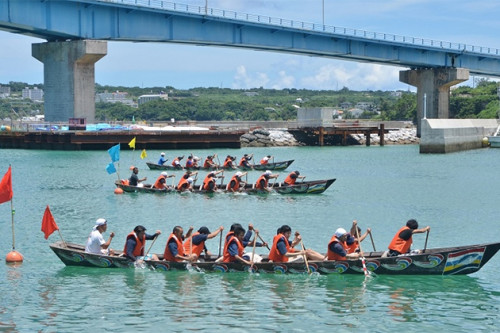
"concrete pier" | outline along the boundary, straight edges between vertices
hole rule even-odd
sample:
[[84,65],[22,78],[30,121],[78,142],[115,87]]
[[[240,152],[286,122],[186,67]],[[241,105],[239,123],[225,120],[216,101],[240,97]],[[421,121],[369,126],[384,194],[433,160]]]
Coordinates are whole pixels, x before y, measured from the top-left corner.
[[44,64],[44,96],[45,120],[51,122],[67,122],[69,118],[85,118],[88,123],[93,123],[95,119],[95,63],[107,54],[107,42],[92,40],[78,40],[74,41],[52,42],[32,44],[32,55]]
[[423,119],[421,123],[422,135],[420,141],[420,153],[447,153],[480,148],[482,147],[482,139],[493,134],[499,125],[497,119]]
[[[421,69],[404,71],[400,71],[400,81],[411,85],[417,87],[417,136],[421,138],[421,125],[420,120],[424,118],[430,118],[445,119],[449,118],[449,101],[450,87],[464,81],[468,80],[469,76],[469,70],[464,68],[440,67],[442,68]],[[424,103],[424,95],[425,97],[425,106]]]

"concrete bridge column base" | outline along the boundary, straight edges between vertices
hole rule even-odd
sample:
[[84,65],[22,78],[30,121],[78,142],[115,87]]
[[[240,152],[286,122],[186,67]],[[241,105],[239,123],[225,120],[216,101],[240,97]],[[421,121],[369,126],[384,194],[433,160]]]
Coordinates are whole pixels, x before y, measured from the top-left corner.
[[[411,85],[417,87],[417,136],[421,138],[421,119],[426,118],[430,118],[445,119],[449,118],[449,99],[450,87],[464,81],[469,80],[469,70],[464,68],[460,68],[440,67],[442,68],[423,69],[400,71],[400,81]],[[424,116],[424,93],[426,97],[426,102],[425,109],[426,113]]]
[[93,123],[95,119],[95,63],[107,54],[107,41],[78,40],[76,41],[51,42],[32,44],[32,56],[44,64],[44,96],[45,120],[67,122],[69,118],[86,118],[87,123]]

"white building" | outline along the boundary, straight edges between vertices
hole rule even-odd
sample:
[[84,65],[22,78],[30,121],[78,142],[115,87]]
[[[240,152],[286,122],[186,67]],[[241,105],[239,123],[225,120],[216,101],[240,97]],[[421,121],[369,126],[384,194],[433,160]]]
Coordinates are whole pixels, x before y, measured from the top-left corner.
[[138,101],[138,105],[140,105],[151,101],[160,99],[167,100],[168,100],[168,94],[152,94],[150,95],[143,95],[139,96]]
[[35,87],[32,89],[31,89],[27,87],[22,90],[22,98],[25,99],[29,99],[33,101],[43,101],[43,97],[44,93],[42,89],[37,89],[39,88]]
[[128,98],[128,93],[126,92],[118,92],[120,91],[112,92],[110,93],[106,91],[107,92],[96,94],[95,102],[117,103],[120,103],[128,105],[134,106],[134,103],[132,99]]

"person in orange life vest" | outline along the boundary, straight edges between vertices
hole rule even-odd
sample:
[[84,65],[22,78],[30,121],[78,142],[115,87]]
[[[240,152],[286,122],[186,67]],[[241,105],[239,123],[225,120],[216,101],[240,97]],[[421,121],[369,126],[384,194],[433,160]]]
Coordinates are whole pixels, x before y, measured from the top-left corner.
[[[357,221],[353,219],[353,223],[350,231],[345,242],[347,246],[347,253],[350,253],[359,252],[359,243],[363,241],[371,231],[369,227],[363,235],[361,232],[361,228],[357,225]],[[361,235],[358,240],[357,235]],[[357,232],[356,234],[356,230],[357,228]]]
[[193,155],[192,154],[193,158],[193,163],[192,167],[194,168],[198,168],[199,167],[198,162],[200,161],[200,157]]
[[175,175],[168,175],[168,173],[164,171],[165,172],[161,172],[160,176],[158,177],[153,186],[153,188],[160,189],[167,189],[169,188],[167,184],[166,183],[166,179],[168,178],[175,177]]
[[234,192],[238,192],[242,190],[240,187],[240,185],[242,185],[246,184],[245,182],[241,180],[242,176],[246,175],[247,173],[248,172],[243,173],[239,171],[235,173],[226,187],[226,191]]
[[304,255],[310,260],[323,260],[324,255],[310,249],[303,250],[297,251],[293,247],[300,243],[301,239],[300,233],[296,232],[294,240],[290,243],[289,239],[293,230],[287,225],[282,225],[277,231],[277,235],[273,239],[273,243],[269,255],[269,261],[276,262],[286,262],[299,261],[303,260]]
[[202,185],[203,190],[210,192],[216,191],[217,190],[216,181],[216,175],[219,173],[223,172],[225,170],[219,170],[217,171],[212,171],[208,173],[203,182],[203,187]]
[[288,175],[284,181],[285,184],[287,185],[291,185],[295,184],[297,179],[303,179],[306,177],[304,176],[300,176],[300,172],[298,171],[293,171]]
[[346,230],[342,228],[338,228],[328,243],[326,259],[329,260],[344,260],[357,258],[361,255],[358,253],[348,253],[347,249],[346,240],[348,238],[348,234]]
[[133,166],[131,166],[130,169],[132,170],[132,174],[130,178],[129,179],[129,185],[132,186],[138,186],[139,184],[140,183],[148,179],[145,177],[141,179],[138,178],[138,173],[139,171],[137,167]]
[[268,164],[269,160],[273,157],[270,155],[268,155],[264,157],[260,160],[260,164],[263,165]]
[[390,257],[393,256],[397,256],[403,254],[408,253],[412,250],[410,248],[412,244],[412,235],[418,233],[422,233],[426,232],[430,230],[429,225],[422,229],[418,229],[418,223],[415,219],[411,219],[407,221],[406,226],[402,227],[396,234],[392,240],[388,248],[389,250],[387,255]]
[[254,154],[248,155],[249,154],[244,154],[244,155],[241,159],[239,163],[239,167],[248,168],[253,168],[253,165],[250,164],[251,159],[252,161],[253,155]]
[[276,178],[280,175],[278,174],[271,174],[273,173],[269,170],[266,170],[258,179],[256,183],[255,184],[255,188],[261,190],[270,192],[271,191],[273,190],[268,187],[268,185],[269,179],[274,178]]
[[165,157],[165,153],[163,152],[159,155],[161,155],[159,160],[157,164],[160,165],[165,165],[163,164],[167,162],[167,159]]
[[228,169],[235,169],[236,167],[233,162],[236,158],[229,155],[227,155],[226,159],[225,159],[223,164],[223,168]]
[[[194,181],[194,179],[190,176],[196,175],[197,173],[197,171],[193,172],[188,170],[185,173],[181,178],[177,186],[177,190],[181,192],[183,192],[187,190],[191,191],[192,189],[192,185]],[[188,180],[191,179],[190,181]]]
[[208,169],[214,169],[218,168],[218,166],[214,161],[213,159],[217,156],[216,155],[215,153],[213,156],[208,155],[204,162],[203,167],[203,168]]
[[219,233],[223,231],[223,226],[221,226],[215,231],[211,233],[207,227],[203,226],[195,233],[191,237],[187,237],[183,244],[184,248],[184,251],[187,255],[192,254],[196,255],[195,260],[199,258],[202,252],[204,251],[206,257],[210,256],[211,254],[207,249],[205,245],[206,240],[216,237]]
[[177,169],[183,169],[182,164],[181,166],[180,162],[184,157],[185,156],[180,156],[178,157],[177,157],[172,161],[171,165]]
[[230,236],[224,248],[223,255],[223,262],[229,263],[230,262],[240,262],[247,265],[251,265],[251,263],[248,259],[250,258],[244,258],[243,255],[244,249],[243,240],[245,236],[245,230],[240,226],[234,227],[233,235]]
[[192,261],[196,259],[196,255],[187,255],[184,250],[183,243],[182,243],[184,238],[183,233],[183,228],[179,226],[175,226],[172,232],[167,241],[167,243],[164,251],[164,255],[163,259],[169,261],[181,262],[182,261]]
[[[243,239],[242,243],[245,248],[247,246],[251,243],[252,243],[253,246],[253,242],[250,242],[250,239],[252,235],[252,230],[258,231],[254,229],[253,224],[250,223],[248,226],[248,230],[245,235]],[[226,246],[228,241],[234,234],[234,230],[239,227],[243,229],[242,225],[238,223],[231,224],[230,231],[226,234],[225,238],[225,242],[224,246]],[[269,245],[265,241],[264,243],[257,242],[255,247],[261,247]]]
[[154,260],[158,260],[157,254],[150,254],[145,258],[144,247],[145,249],[146,240],[151,240],[160,235],[161,231],[158,229],[154,235],[146,234],[146,229],[143,225],[139,225],[134,228],[133,232],[129,233],[126,238],[126,242],[123,251],[126,257],[136,262],[140,263],[144,260],[148,259]]

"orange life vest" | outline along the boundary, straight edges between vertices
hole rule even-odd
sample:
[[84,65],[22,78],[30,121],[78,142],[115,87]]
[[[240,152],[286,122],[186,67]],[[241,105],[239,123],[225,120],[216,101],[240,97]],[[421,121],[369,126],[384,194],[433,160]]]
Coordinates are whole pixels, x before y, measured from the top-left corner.
[[188,184],[188,186],[185,187],[187,188],[189,187],[189,184],[187,178],[182,177],[177,186],[177,190],[182,190],[183,188],[181,187],[185,184]]
[[145,235],[141,238],[143,239],[141,241],[137,236],[135,232],[132,232],[127,235],[125,244],[123,252],[126,253],[127,249],[127,241],[131,238],[135,238],[136,242],[136,245],[132,253],[134,257],[135,256],[143,256],[144,254],[144,250],[146,238]]
[[211,160],[207,158],[206,158],[203,165],[203,168],[210,168],[212,167],[214,163],[213,160]]
[[186,168],[190,168],[194,166],[194,161],[191,159],[192,160],[188,159],[187,158],[185,165]]
[[215,184],[215,180],[213,176],[211,177],[208,176],[212,173],[209,173],[205,178],[203,182],[203,189],[206,190],[210,190],[209,184],[210,182],[214,183],[214,185],[212,189],[214,189],[216,188]]
[[263,165],[268,164],[269,159],[268,161],[268,159],[263,159],[265,158],[261,159],[260,164]]
[[288,252],[295,252],[295,251],[290,245],[288,241],[284,235],[282,234],[278,234],[273,238],[273,242],[269,255],[269,260],[271,260],[274,262],[288,262],[288,257],[283,254],[280,253],[277,247],[278,242],[282,239],[284,240],[287,251]]
[[405,230],[409,229],[411,229],[406,226],[404,226],[398,231],[392,240],[388,248],[391,250],[397,251],[402,254],[407,253],[410,248],[412,244],[412,237],[411,237],[407,240],[401,239],[399,236],[400,233]]
[[345,242],[341,242],[334,234],[328,244],[327,252],[327,256],[328,260],[346,260],[347,258],[340,255],[330,250],[330,245],[335,242],[338,242],[346,251],[346,246]]
[[291,172],[286,178],[284,181],[284,183],[289,184],[287,185],[291,185],[295,184],[297,178],[292,178],[292,175],[295,175],[295,172]]
[[[177,156],[172,162],[171,165],[175,167],[179,167],[180,166],[180,160]],[[178,162],[179,162],[179,163],[175,163]]]
[[345,244],[345,248],[347,252],[347,254],[354,253],[355,253],[358,248],[359,244],[359,242],[358,241],[354,241],[351,245]]
[[[184,243],[183,248],[184,246],[184,252],[188,254],[189,255],[194,253],[195,254],[199,257],[202,252],[204,249],[205,243],[204,241],[197,245],[196,246],[193,242],[192,246],[190,245],[193,237],[198,235],[201,233],[197,232],[193,234],[192,235],[192,236],[187,239]],[[192,253],[190,250],[192,247]]]
[[[240,182],[237,176],[235,174],[231,179],[229,183],[227,184],[226,189],[228,191],[232,189],[234,191],[238,191],[240,187]],[[232,181],[234,181],[234,184],[236,184],[232,187],[230,187]]]
[[[261,175],[258,179],[255,185],[256,190],[257,189],[262,189],[263,191],[266,187],[267,189],[268,183],[268,179],[264,176],[266,175]],[[261,180],[264,180],[265,182],[264,188],[263,188],[260,186]]]
[[185,256],[184,249],[181,239],[180,241],[173,233],[169,236],[164,252],[164,259],[168,261],[177,262],[179,262],[183,260],[181,259],[175,258],[170,251],[168,244],[169,244],[171,239],[173,238],[177,244],[178,251],[178,255]]
[[229,231],[226,235],[224,239],[225,240],[224,243],[224,248],[226,247],[229,239],[234,235],[234,231]]
[[239,163],[240,168],[241,166],[245,167],[247,162],[247,159],[244,157],[242,157]]
[[227,157],[224,162],[223,165],[224,168],[231,168],[232,166],[232,159],[229,157]]
[[163,179],[167,180],[166,179],[164,176],[160,175],[156,180],[153,186],[154,188],[158,189],[162,189],[166,188],[166,184],[164,184],[166,183],[162,184],[159,182]]
[[122,179],[121,182],[123,185],[129,185],[129,180],[127,179]]
[[224,248],[223,257],[223,262],[234,262],[238,260],[234,257],[236,256],[231,256],[228,250],[229,246],[233,241],[237,243],[238,249],[238,256],[242,257],[244,249],[243,245],[241,243],[238,238],[233,235],[226,244]]

